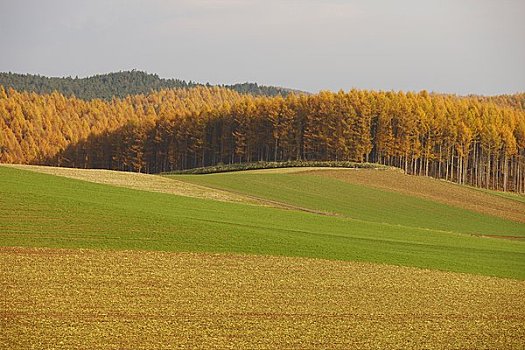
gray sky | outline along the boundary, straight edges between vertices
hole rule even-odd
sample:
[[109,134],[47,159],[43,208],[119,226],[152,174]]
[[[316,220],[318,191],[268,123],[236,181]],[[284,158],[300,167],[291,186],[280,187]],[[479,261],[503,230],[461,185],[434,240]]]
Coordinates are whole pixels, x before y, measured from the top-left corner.
[[426,90],[439,92],[492,94],[525,91],[525,0],[244,0],[16,0],[0,0],[0,70],[56,76],[84,76],[121,70],[140,69],[165,77],[215,83],[228,83],[250,81],[316,92],[321,89],[335,90],[355,88],[390,90]]

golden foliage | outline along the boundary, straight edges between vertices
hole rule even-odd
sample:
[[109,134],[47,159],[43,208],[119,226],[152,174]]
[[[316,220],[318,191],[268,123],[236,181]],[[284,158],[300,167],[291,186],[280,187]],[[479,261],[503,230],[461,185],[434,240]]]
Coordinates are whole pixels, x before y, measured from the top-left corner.
[[224,88],[199,87],[185,90],[166,90],[109,101],[93,100],[88,102],[74,98],[67,98],[57,93],[46,95],[19,93],[11,89],[6,93],[0,86],[0,162],[56,165],[83,168],[98,168],[153,173],[226,163],[259,161],[318,160],[367,161],[397,166],[412,174],[426,175],[481,187],[525,192],[525,111],[514,106],[522,100],[502,97],[491,99],[469,98],[421,93],[358,91],[343,92],[269,98],[245,96]]

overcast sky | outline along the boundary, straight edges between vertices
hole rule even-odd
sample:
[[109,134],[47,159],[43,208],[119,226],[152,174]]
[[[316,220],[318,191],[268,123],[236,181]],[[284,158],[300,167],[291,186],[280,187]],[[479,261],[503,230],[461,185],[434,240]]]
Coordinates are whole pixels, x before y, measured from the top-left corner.
[[0,0],[0,70],[56,76],[84,76],[114,71],[136,69],[158,74],[162,77],[216,83],[253,81],[315,92],[322,89],[336,90],[353,88],[391,90],[426,90],[439,92],[493,94],[525,91],[525,0],[241,0],[85,0]]

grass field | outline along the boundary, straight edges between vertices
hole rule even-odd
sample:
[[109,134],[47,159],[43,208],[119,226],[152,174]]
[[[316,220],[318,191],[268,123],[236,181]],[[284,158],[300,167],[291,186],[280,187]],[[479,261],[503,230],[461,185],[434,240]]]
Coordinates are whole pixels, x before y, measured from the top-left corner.
[[153,175],[129,172],[122,172],[99,169],[81,169],[41,166],[25,165],[10,165],[5,166],[17,169],[34,171],[40,173],[53,175],[91,182],[126,188],[190,197],[233,202],[250,203],[254,204],[265,205],[262,201],[229,192],[213,189],[175,180]]
[[[329,176],[315,176],[309,173],[244,173],[240,172],[202,175],[186,175],[170,176],[175,179],[258,197],[325,212],[338,214],[344,217],[377,223],[384,223],[406,227],[421,228],[479,235],[525,237],[525,224],[485,214],[420,197],[359,184],[346,182],[333,177],[360,172],[362,170],[328,171]],[[511,203],[508,207],[516,208],[520,203]],[[502,198],[498,198],[495,202],[506,201]],[[315,175],[322,174],[326,171],[320,170]],[[525,215],[523,210],[520,215],[522,220]],[[372,170],[365,172],[376,173],[379,171]],[[378,172],[384,174],[385,170]],[[492,199],[490,195],[484,194]]]
[[370,187],[403,194],[436,202],[489,215],[520,222],[525,223],[525,195],[481,189],[467,186],[459,185],[455,183],[423,176],[406,175],[400,170],[375,171],[371,170],[345,171],[316,170],[303,173],[306,175],[313,175],[337,179],[351,184]]
[[[2,245],[67,248],[135,249],[149,250],[246,253],[376,262],[505,277],[525,279],[525,242],[476,237],[463,233],[523,234],[523,224],[502,220],[497,225],[482,216],[473,214],[465,219],[447,207],[425,205],[437,215],[427,223],[421,214],[411,213],[406,208],[385,210],[381,220],[377,220],[363,208],[357,213],[352,213],[353,219],[345,216],[335,217],[304,212],[184,197],[103,185],[4,167],[0,167],[0,221]],[[402,225],[397,215],[401,215],[418,220]],[[452,229],[456,232],[446,232],[429,228],[432,222],[440,229]],[[346,202],[338,201],[323,209],[347,209],[334,205]],[[440,217],[439,209],[445,210],[449,223]],[[372,203],[367,197],[362,203]],[[485,225],[495,230],[489,232]]]
[[[0,329],[0,347],[12,349],[45,348],[69,349],[73,348],[142,349],[148,348],[361,349],[480,348],[517,349],[525,336],[525,241],[525,225],[521,220],[519,201],[476,190],[480,203],[491,203],[496,211],[473,210],[464,205],[470,189],[452,203],[445,201],[448,191],[436,183],[432,196],[425,196],[426,187],[415,189],[412,183],[382,188],[371,175],[357,181],[351,170],[260,171],[188,176],[163,177],[100,171],[0,167]],[[519,209],[510,216],[502,215],[511,201]],[[505,239],[481,236],[513,237]]]

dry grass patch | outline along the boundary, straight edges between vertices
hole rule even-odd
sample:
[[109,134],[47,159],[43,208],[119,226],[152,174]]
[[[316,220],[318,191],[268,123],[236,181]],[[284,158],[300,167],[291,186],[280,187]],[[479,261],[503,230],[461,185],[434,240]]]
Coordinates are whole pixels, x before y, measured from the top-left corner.
[[302,173],[304,174],[330,177],[353,184],[358,184],[415,196],[462,208],[519,222],[525,223],[525,202],[510,199],[494,195],[468,187],[428,177],[408,175],[399,170],[349,169],[343,170],[321,169]]
[[94,348],[119,349],[192,349],[196,348],[239,349],[405,349],[482,348],[513,349],[522,347],[525,336],[525,282],[495,278],[391,266],[295,258],[208,254],[144,252],[123,252],[22,248],[0,248],[1,328],[0,348],[12,349],[49,348],[59,349]]

